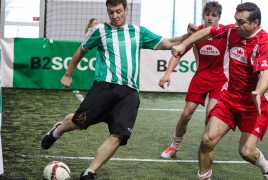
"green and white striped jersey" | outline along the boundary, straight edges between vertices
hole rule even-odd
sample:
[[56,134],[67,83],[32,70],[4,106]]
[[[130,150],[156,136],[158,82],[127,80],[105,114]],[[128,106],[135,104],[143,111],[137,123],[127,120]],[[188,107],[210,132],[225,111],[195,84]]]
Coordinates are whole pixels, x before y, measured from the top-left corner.
[[139,90],[140,64],[140,49],[155,49],[157,45],[161,42],[162,36],[157,35],[153,33],[144,27],[135,25],[127,24],[121,27],[115,27],[107,23],[103,23],[105,24],[100,24],[89,30],[86,36],[86,38],[82,44],[82,48],[86,50],[90,50],[97,47],[96,61],[95,70],[95,77],[94,79],[98,82],[106,82],[129,86],[130,87]]

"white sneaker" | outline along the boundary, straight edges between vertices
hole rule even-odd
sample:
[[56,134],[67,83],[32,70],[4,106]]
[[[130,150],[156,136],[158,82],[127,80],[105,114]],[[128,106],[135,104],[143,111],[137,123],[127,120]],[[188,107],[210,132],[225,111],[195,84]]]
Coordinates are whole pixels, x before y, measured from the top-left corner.
[[167,159],[172,157],[175,156],[177,151],[174,147],[171,146],[168,148],[163,152],[162,152],[161,156],[162,158],[166,158]]

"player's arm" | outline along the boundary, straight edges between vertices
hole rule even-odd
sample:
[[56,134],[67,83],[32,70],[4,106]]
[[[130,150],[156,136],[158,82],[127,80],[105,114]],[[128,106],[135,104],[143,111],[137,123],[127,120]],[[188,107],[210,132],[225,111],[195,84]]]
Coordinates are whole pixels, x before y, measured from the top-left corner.
[[257,107],[259,115],[260,114],[261,114],[260,106],[261,102],[261,96],[267,91],[268,87],[268,70],[262,70],[264,71],[260,71],[260,77],[256,87],[255,91],[252,91],[252,96],[255,103]]
[[156,50],[169,50],[174,46],[179,44],[189,37],[190,36],[195,32],[196,32],[197,28],[194,24],[189,23],[187,28],[187,32],[189,33],[183,34],[185,35],[169,38],[163,38],[161,42],[160,42],[156,48]]
[[188,37],[191,35],[187,33],[188,34],[184,34],[184,35],[171,38],[163,38],[162,40],[155,49],[156,50],[171,50],[172,47],[179,44]]
[[180,44],[175,46],[173,46],[171,51],[173,55],[173,56],[177,57],[182,55],[187,47],[192,44],[200,42],[207,39],[211,37],[211,32],[210,34],[211,27],[208,27],[203,29],[198,31],[199,32],[194,33],[186,39]]
[[165,86],[166,81],[167,83],[167,87],[169,87],[171,81],[170,79],[170,75],[175,68],[178,64],[181,58],[182,57],[177,58],[176,59],[173,55],[170,59],[167,70],[166,71],[164,75],[159,81],[158,85],[162,88],[165,89],[164,84]]
[[69,65],[63,77],[62,76],[61,82],[64,88],[69,88],[72,82],[72,77],[74,69],[76,68],[78,64],[87,52],[87,51],[82,48],[82,46],[80,46],[76,51],[73,56]]

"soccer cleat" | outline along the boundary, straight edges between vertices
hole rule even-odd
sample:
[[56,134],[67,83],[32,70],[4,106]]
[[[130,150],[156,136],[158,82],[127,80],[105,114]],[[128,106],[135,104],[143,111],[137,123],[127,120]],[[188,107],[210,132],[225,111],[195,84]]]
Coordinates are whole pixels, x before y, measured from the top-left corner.
[[94,173],[88,172],[88,174],[84,176],[83,177],[84,172],[82,172],[80,176],[80,180],[95,180],[96,176],[96,173]]
[[175,156],[177,151],[174,147],[171,146],[168,148],[163,152],[162,151],[161,157],[164,158],[170,158],[174,156]]
[[53,137],[53,132],[58,126],[62,124],[62,122],[57,122],[50,131],[47,132],[43,137],[41,145],[43,149],[49,149],[57,139]]
[[268,180],[268,171],[267,173],[263,173],[264,180]]

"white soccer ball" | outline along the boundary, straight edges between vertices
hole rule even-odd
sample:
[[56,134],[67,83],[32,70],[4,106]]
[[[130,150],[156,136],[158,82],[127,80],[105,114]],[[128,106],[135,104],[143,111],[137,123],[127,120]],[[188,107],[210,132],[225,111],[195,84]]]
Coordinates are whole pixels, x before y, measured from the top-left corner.
[[70,170],[68,166],[64,163],[59,161],[52,161],[46,166],[43,172],[43,180],[70,180]]

